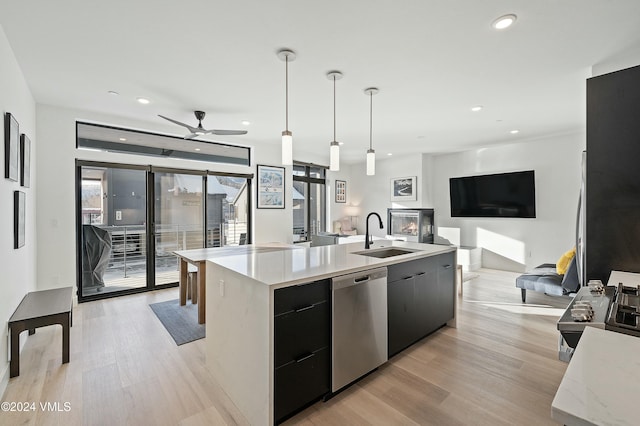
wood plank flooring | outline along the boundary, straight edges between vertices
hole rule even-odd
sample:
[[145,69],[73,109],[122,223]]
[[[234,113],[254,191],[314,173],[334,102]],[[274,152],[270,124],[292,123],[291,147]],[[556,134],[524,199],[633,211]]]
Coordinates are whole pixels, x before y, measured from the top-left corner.
[[[567,365],[557,359],[557,318],[570,299],[529,292],[527,305],[520,304],[520,290],[515,287],[515,273],[481,269],[479,277],[464,283],[464,298],[459,300],[458,329],[443,328],[393,358],[378,370],[327,402],[318,402],[288,421],[286,425],[351,425],[356,424],[395,425],[536,425],[555,424],[550,417],[550,405]],[[36,402],[36,412],[0,412],[0,425],[224,425],[247,424],[245,420],[206,370],[204,340],[176,346],[147,304],[178,298],[178,289],[172,289],[80,304],[74,310],[74,324],[71,330],[71,358],[69,364],[61,365],[61,327],[39,328],[36,334],[29,337],[21,355],[21,375],[10,380],[2,402]],[[59,411],[46,411],[38,407],[41,402],[59,403]]]

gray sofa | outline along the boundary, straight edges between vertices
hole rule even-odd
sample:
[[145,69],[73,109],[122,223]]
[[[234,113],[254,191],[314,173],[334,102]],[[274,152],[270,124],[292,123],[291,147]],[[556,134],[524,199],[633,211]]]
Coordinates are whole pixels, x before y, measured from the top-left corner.
[[556,273],[556,264],[543,264],[524,274],[516,278],[516,287],[521,288],[522,302],[526,304],[526,290],[542,292],[549,295],[564,295],[576,292],[580,287],[577,271],[576,257],[574,256],[569,265],[565,274],[563,275]]

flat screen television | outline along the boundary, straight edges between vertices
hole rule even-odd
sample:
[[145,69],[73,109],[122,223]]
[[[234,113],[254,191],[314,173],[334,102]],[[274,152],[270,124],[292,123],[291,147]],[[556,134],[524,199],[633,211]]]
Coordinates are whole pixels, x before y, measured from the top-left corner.
[[533,169],[528,171],[450,178],[451,217],[495,217],[536,218],[535,201],[535,178]]

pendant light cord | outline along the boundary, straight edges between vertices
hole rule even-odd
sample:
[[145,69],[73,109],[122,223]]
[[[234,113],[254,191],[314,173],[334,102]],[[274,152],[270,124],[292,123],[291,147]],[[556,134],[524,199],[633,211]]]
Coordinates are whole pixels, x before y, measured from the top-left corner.
[[372,148],[372,100],[373,92],[368,93],[370,94],[370,151]]
[[286,101],[285,112],[286,121],[285,128],[287,132],[288,130],[288,59],[289,55],[285,55],[285,83]]
[[334,74],[333,79],[333,99],[333,114],[334,129],[333,136],[333,140],[335,143],[336,139],[336,77]]

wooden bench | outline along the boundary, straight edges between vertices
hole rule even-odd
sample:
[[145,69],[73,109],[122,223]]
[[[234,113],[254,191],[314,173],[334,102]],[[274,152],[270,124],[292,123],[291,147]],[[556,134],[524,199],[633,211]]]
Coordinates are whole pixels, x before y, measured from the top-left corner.
[[22,332],[29,329],[29,335],[35,334],[35,328],[57,324],[61,325],[63,329],[62,338],[62,363],[68,363],[70,350],[69,338],[72,321],[72,287],[64,287],[55,289],[31,292],[25,296],[10,319],[8,325],[11,337],[10,377],[17,377],[20,373],[20,348],[19,339]]

